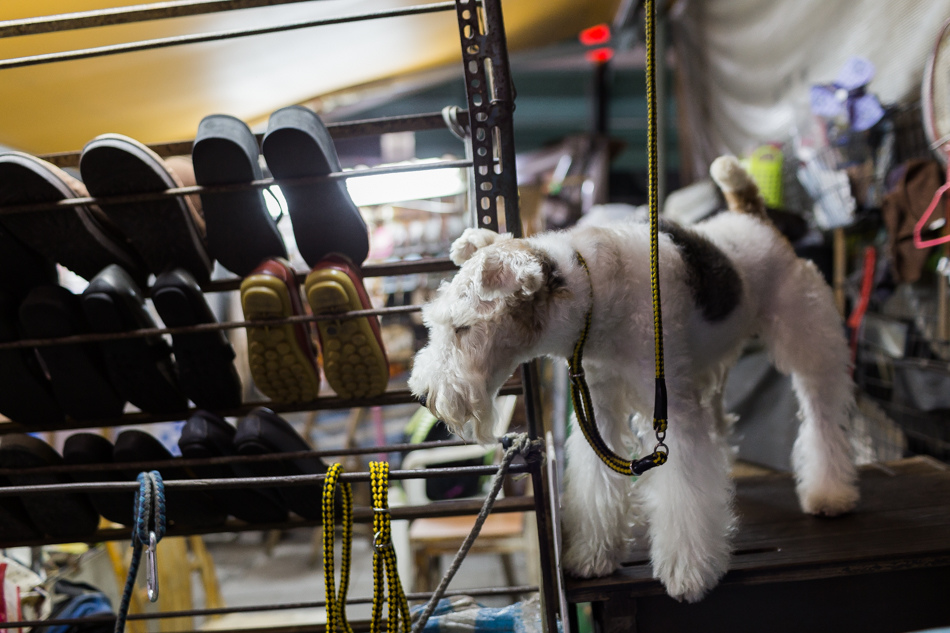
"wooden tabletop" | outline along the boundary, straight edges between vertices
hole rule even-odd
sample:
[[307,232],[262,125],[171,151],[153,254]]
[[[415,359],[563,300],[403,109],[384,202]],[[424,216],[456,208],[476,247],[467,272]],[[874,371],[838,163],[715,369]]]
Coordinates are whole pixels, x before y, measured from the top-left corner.
[[[863,467],[860,472],[861,500],[853,513],[833,519],[804,515],[799,508],[792,477],[786,473],[737,479],[737,506],[739,525],[731,567],[720,584],[751,584],[828,578],[876,572],[950,566],[950,467],[929,457],[916,457],[887,464]],[[602,601],[620,593],[626,598],[664,594],[663,586],[653,576],[646,548],[633,552],[622,568],[610,576],[593,579],[567,578],[566,589],[568,600],[573,603]]]

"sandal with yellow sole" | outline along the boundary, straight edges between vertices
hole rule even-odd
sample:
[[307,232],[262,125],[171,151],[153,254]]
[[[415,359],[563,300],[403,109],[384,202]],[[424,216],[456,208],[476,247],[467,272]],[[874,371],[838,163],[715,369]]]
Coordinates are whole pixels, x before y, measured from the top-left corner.
[[[258,389],[274,401],[288,403],[313,401],[317,396],[320,383],[314,347],[305,323],[250,326],[247,329],[249,362],[252,376]],[[243,280],[241,287],[241,301],[246,321],[284,318],[304,314],[298,286],[293,270],[284,259],[268,259]]]
[[[381,338],[378,318],[373,316],[341,319],[315,321],[322,353],[324,373],[329,384],[340,397],[345,399],[377,396],[385,391],[389,377],[389,365]],[[326,257],[315,266],[305,281],[305,295],[314,315],[322,315],[369,309],[372,307],[358,270],[345,258],[332,255]]]

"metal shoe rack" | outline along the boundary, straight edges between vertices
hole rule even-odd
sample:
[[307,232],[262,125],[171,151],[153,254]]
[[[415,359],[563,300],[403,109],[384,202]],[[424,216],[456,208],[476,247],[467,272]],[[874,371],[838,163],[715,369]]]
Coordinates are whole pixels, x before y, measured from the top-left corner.
[[[472,169],[470,199],[476,224],[497,231],[500,225],[520,237],[521,229],[516,181],[512,123],[514,104],[500,0],[457,0],[317,21],[301,22],[266,28],[182,36],[1,60],[0,70],[333,24],[455,10],[457,15],[468,109],[357,121],[327,125],[334,139],[443,128],[465,129],[469,160],[439,162],[425,167],[464,167]],[[306,1],[310,0],[175,0],[168,2],[29,19],[0,22],[0,38],[162,19]],[[513,595],[540,590],[545,630],[557,631],[556,581],[548,487],[540,456],[511,465],[509,474],[529,473],[534,494],[498,499],[495,512],[534,511],[537,515],[541,587],[500,587],[449,592],[445,595]],[[414,401],[407,389],[391,389],[378,397],[347,400],[326,396],[305,404],[252,402],[216,414],[241,417],[262,404],[278,413],[392,405]],[[462,442],[431,442],[328,451],[313,451],[275,455],[175,460],[176,467],[227,463],[405,452],[421,448],[456,445]],[[0,207],[0,213],[43,212],[58,207],[265,188],[275,183],[270,178],[246,184],[217,187],[185,186],[160,193],[112,198],[78,198],[51,205]],[[114,339],[246,327],[244,320],[182,328],[161,328],[114,334],[90,334],[45,340],[24,340],[0,344],[0,350],[103,341]],[[108,427],[184,419],[182,415],[132,413],[119,418],[41,426],[12,423],[0,425],[0,434]],[[502,388],[501,395],[522,394],[530,437],[541,437],[540,399],[536,366],[529,363]],[[167,487],[182,489],[306,485],[321,482],[323,475],[293,477],[166,481]],[[482,500],[472,499],[393,508],[393,520],[477,514]],[[137,482],[118,481],[110,483],[76,483],[39,486],[0,487],[0,496],[138,489]],[[367,277],[411,275],[452,270],[454,265],[445,258],[412,262],[364,265],[361,272]],[[167,536],[313,527],[321,522],[299,519],[277,524],[247,524],[233,519],[215,528],[170,528]],[[322,601],[307,603],[140,614],[129,619],[149,619],[326,606]],[[495,473],[494,466],[391,471],[392,480]],[[107,466],[61,466],[30,469],[30,474],[49,474],[87,470],[147,470],[170,465],[166,462],[141,462]],[[99,542],[129,538],[129,528],[114,528],[76,539],[44,539],[19,543],[0,543],[0,547],[74,541]],[[420,305],[349,312],[341,317],[384,316],[420,310]],[[161,156],[191,154],[191,141],[150,145]],[[206,292],[236,292],[240,278],[211,281],[202,288]],[[79,152],[42,156],[60,167],[77,166]],[[399,172],[420,167],[382,167],[360,171],[360,175]],[[354,516],[356,522],[372,522],[373,508],[355,507]],[[343,474],[342,481],[369,482],[369,472]],[[273,324],[320,320],[320,315],[273,320]],[[299,182],[345,178],[351,174],[335,173]],[[0,622],[1,630],[35,623]],[[414,593],[409,600],[425,600],[430,594]],[[324,631],[321,624],[294,629]],[[352,603],[368,602],[368,598],[353,598]],[[49,619],[43,625],[58,623]]]

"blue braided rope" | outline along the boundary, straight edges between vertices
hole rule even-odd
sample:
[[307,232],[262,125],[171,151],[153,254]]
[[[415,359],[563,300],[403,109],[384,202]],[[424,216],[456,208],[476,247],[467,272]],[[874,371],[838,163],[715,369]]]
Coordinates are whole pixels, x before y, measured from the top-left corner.
[[141,472],[137,477],[140,487],[134,502],[134,525],[132,533],[132,556],[125,585],[116,617],[115,633],[124,633],[131,598],[141,560],[143,546],[149,542],[151,532],[155,532],[156,542],[164,536],[166,529],[166,502],[163,481],[159,471]]

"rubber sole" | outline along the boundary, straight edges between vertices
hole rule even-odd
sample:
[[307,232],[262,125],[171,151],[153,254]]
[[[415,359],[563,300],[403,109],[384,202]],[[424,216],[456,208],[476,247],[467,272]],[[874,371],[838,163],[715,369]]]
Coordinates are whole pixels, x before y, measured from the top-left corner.
[[[162,414],[184,412],[188,406],[187,400],[179,390],[170,348],[163,338],[156,336],[114,340],[100,342],[110,379],[119,394],[143,411]],[[92,281],[82,295],[82,309],[87,321],[95,332],[106,333],[124,332],[145,328],[158,327],[146,310],[139,291],[118,267],[107,267]]]
[[[37,359],[35,348],[27,349],[12,349],[0,351],[0,411],[12,420],[26,425],[35,424],[61,424],[65,419],[65,414],[55,399],[51,385]],[[21,339],[17,322],[17,302],[0,291],[0,342],[9,342]]]
[[[14,235],[33,250],[60,264],[86,279],[90,279],[110,263],[121,264],[139,283],[144,283],[148,275],[141,257],[125,244],[124,239],[113,227],[107,227],[86,205],[38,212],[4,215],[1,221]],[[9,205],[60,201],[85,195],[83,191],[74,191],[70,183],[77,182],[60,169],[47,162],[24,153],[14,152],[0,155],[0,204]]]
[[[99,521],[99,515],[86,495],[78,493],[43,495],[23,495],[21,499],[30,521],[45,535],[56,538],[88,536],[96,531]],[[26,435],[10,434],[0,439],[0,467],[17,469],[16,473],[7,476],[12,485],[45,485],[70,483],[74,480],[67,474],[31,474],[30,469],[38,467],[63,465],[63,459],[54,449],[40,439]]]
[[[63,461],[69,465],[113,464],[113,444],[103,436],[92,433],[76,433],[66,438],[63,448]],[[107,492],[102,491],[91,493],[89,496],[97,512],[103,517],[112,522],[124,525],[132,525],[134,521],[133,511],[134,494],[130,492]],[[76,471],[73,476],[78,482],[110,482],[127,480],[124,472],[117,470],[103,470],[98,472],[86,471]]]
[[[158,469],[165,480],[182,480],[195,478],[190,469],[174,465],[176,460],[159,440],[147,433],[133,429],[121,432],[115,442],[114,458],[116,462],[168,461],[168,466]],[[168,519],[176,524],[193,527],[212,527],[221,525],[226,519],[227,513],[215,500],[209,492],[200,490],[178,490],[166,489]],[[127,478],[134,481],[139,471],[130,470],[124,472]]]
[[269,168],[280,186],[287,203],[298,248],[304,260],[312,267],[330,253],[343,254],[358,265],[364,261],[369,251],[368,229],[358,209],[353,202],[343,181],[326,181],[305,185],[291,185],[280,181],[341,171],[339,160],[329,133],[319,117],[312,111],[299,106],[292,106],[276,111],[271,115],[267,132],[262,142],[262,150]]
[[[322,353],[324,374],[331,387],[342,398],[372,397],[385,392],[389,377],[389,369],[386,357],[367,316],[349,319],[315,321]],[[311,272],[305,280],[304,291],[314,316],[366,309],[362,302],[351,278],[342,271],[329,268],[320,268]]]
[[[317,397],[320,381],[312,357],[299,347],[293,324],[247,328],[249,362],[252,376],[259,390],[273,400],[286,403],[309,402]],[[241,301],[246,321],[294,316],[294,312],[287,287],[281,280],[271,275],[261,274],[246,277],[241,286]]]
[[[176,267],[184,268],[202,283],[209,279],[213,262],[208,254],[191,209],[183,197],[158,200],[100,205],[110,220],[118,226],[145,262],[150,272],[157,275]],[[115,134],[98,136],[87,144],[80,159],[80,170],[84,183],[93,196],[102,197],[141,193],[160,192],[180,185],[162,159],[146,146],[130,138]]]
[[[287,258],[287,252],[275,222],[267,209],[262,191],[254,190],[200,195],[207,228],[208,252],[227,269],[242,277],[247,276],[265,259],[277,257]],[[264,178],[257,159],[260,153],[256,138],[244,122],[227,115],[210,115],[200,122],[192,151],[192,159],[197,183],[206,186],[246,183]]]
[[[51,380],[52,389],[57,401],[68,415],[79,420],[90,420],[115,418],[122,414],[126,401],[117,392],[109,380],[101,350],[96,345],[88,344],[47,345],[38,350]],[[58,286],[43,286],[35,288],[19,308],[20,323],[26,336],[32,338],[55,338],[88,333],[81,311],[78,298],[66,289]]]
[[[211,410],[227,409],[240,405],[242,389],[240,379],[234,365],[235,352],[223,331],[176,334],[172,335],[172,344],[181,389],[198,407]],[[217,322],[196,282],[181,270],[160,276],[152,290],[152,301],[166,327],[180,327]]]
[[[239,422],[235,442],[236,451],[242,455],[257,455],[311,450],[310,446],[293,428],[287,421],[266,408],[258,408]],[[322,484],[304,486],[281,487],[276,489],[287,508],[305,519],[318,520],[322,519]],[[300,459],[269,462],[251,462],[246,465],[260,476],[285,476],[323,474],[327,472],[328,466],[321,458],[315,456],[311,459]]]
[[[184,458],[204,458],[237,455],[234,444],[235,428],[216,415],[203,411],[198,411],[185,423],[178,445]],[[286,521],[288,513],[276,490],[263,488],[244,488],[240,489],[215,489],[213,495],[231,515],[248,523],[273,523]],[[255,472],[245,464],[232,463],[191,467],[196,475],[202,478],[224,479],[255,476]]]

